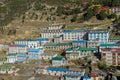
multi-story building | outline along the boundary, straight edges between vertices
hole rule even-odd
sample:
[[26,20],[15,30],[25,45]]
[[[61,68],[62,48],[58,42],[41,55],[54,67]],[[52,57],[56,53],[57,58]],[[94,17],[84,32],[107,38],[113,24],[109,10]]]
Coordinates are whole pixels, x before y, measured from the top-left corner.
[[19,53],[17,55],[17,62],[22,62],[26,60],[27,58],[27,54],[23,54]]
[[96,48],[100,45],[99,41],[87,41],[87,47],[90,48]]
[[113,65],[116,66],[120,65],[120,48],[105,48],[103,49],[102,50],[102,59],[105,64],[109,66]]
[[30,48],[39,48],[40,46],[40,44],[38,40],[28,39],[24,38],[26,39],[16,39],[14,42],[14,44],[18,44],[27,45],[29,49]]
[[56,43],[61,43],[63,40],[63,35],[59,35],[57,36],[55,35],[53,39],[53,42]]
[[42,46],[50,41],[49,40],[48,38],[44,38],[40,37],[35,40],[39,41],[40,46]]
[[90,30],[88,34],[88,40],[91,41],[98,41],[102,43],[104,43],[108,42],[109,36],[109,31],[107,30]]
[[18,39],[14,40],[14,44],[26,44],[27,46],[28,42],[29,39],[25,38],[23,39]]
[[12,53],[27,53],[27,48],[28,50],[27,45],[23,44],[10,44],[9,47],[9,51],[7,52]]
[[8,44],[4,43],[0,43],[0,51],[5,50],[3,49],[8,49]]
[[40,45],[39,41],[30,39],[29,41],[28,39],[28,48],[39,48],[40,46]]
[[86,40],[87,38],[87,36],[88,30],[64,30],[63,36],[64,38],[63,39],[64,41],[77,40]]
[[53,57],[52,60],[52,66],[62,66],[66,64],[67,62],[64,57],[60,56],[55,56],[57,57]]
[[7,63],[15,63],[17,60],[17,54],[15,53],[8,53],[7,56]]
[[91,57],[92,58],[94,52],[97,51],[97,48],[90,48],[76,47],[73,47],[66,49],[65,53],[67,54],[68,52],[68,54],[71,53],[78,53],[75,55],[79,55],[76,57],[78,58]]
[[44,48],[48,50],[62,50],[72,47],[72,43],[70,42],[64,42],[62,43],[48,43],[44,45]]
[[44,28],[41,29],[41,37],[45,38],[49,38],[51,39],[54,38],[52,37],[56,35],[56,36],[64,34],[63,33],[63,28],[66,26],[62,25],[51,25],[51,26]]
[[28,50],[28,58],[31,59],[38,59],[41,53],[42,55],[43,51],[44,50],[42,50],[38,48],[39,49],[31,48]]
[[109,38],[108,42],[111,43],[115,43],[119,41],[120,41],[120,38]]
[[109,12],[110,14],[115,13],[120,13],[120,6],[113,6],[109,8]]
[[79,46],[82,47],[87,47],[87,40],[72,40],[72,46],[75,47]]

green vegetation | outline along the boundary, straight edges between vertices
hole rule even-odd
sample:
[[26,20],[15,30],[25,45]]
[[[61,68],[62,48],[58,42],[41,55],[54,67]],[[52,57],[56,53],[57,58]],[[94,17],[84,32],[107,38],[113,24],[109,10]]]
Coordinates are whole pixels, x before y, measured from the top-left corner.
[[104,20],[107,16],[106,12],[107,11],[103,10],[97,15],[97,19],[102,20]]
[[77,15],[74,15],[71,20],[71,22],[75,22],[77,19]]
[[58,16],[61,16],[62,15],[64,11],[64,7],[60,6],[58,6],[57,8],[57,12],[56,10]]
[[6,5],[4,7],[0,7],[0,26],[4,26],[8,24],[10,21],[11,23],[11,19],[12,21],[15,17],[19,17],[20,15],[25,13],[27,9],[28,10],[30,8],[31,4],[34,0],[11,0],[13,1],[9,0],[6,0],[4,4]]

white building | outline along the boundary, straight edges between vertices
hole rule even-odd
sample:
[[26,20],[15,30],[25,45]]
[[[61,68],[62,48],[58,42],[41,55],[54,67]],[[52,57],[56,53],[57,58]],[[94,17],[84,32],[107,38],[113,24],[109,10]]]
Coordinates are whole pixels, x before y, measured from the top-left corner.
[[9,47],[9,51],[7,52],[12,53],[27,53],[27,45],[23,44],[10,44]]
[[44,28],[41,29],[41,37],[46,38],[50,38],[50,39],[54,37],[52,36],[55,36],[56,34],[56,36],[64,34],[63,33],[63,28],[66,26],[62,25],[51,25],[51,26]]
[[24,38],[26,39],[16,39],[14,42],[14,44],[23,44],[28,46],[28,48],[39,48],[40,46],[40,44],[38,40],[28,39]]
[[17,54],[15,53],[9,53],[7,56],[7,63],[15,63],[17,60]]
[[65,41],[76,40],[80,40],[87,39],[87,32],[89,31],[85,30],[64,30],[63,38],[64,36],[63,40]]
[[66,62],[65,58],[60,56],[55,56],[57,57],[53,57],[52,60],[52,66],[61,66],[66,64]]
[[90,30],[88,34],[88,40],[91,41],[98,41],[102,43],[104,43],[108,42],[109,36],[109,31],[107,30]]

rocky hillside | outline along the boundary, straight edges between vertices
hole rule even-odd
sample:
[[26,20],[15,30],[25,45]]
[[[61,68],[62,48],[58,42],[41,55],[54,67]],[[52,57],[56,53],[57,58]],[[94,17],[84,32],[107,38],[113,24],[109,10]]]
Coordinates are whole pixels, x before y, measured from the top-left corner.
[[[55,23],[65,23],[67,27],[65,28],[70,29],[105,29],[112,23],[111,19],[107,19],[107,17],[106,16],[104,20],[100,20],[98,19],[93,15],[89,20],[85,20],[82,18],[84,13],[89,10],[89,8],[85,6],[91,6],[86,4],[88,3],[86,2],[81,2],[81,0],[44,0],[8,0],[4,0],[6,1],[2,3],[0,9],[0,16],[1,24],[0,30],[2,34],[0,34],[0,41],[3,41],[10,42],[15,39],[20,38],[35,38],[39,36],[40,36],[40,28],[43,27],[48,26]],[[84,9],[87,9],[85,12]],[[4,10],[4,14],[3,16],[3,12]],[[65,5],[63,6],[60,5]],[[8,17],[5,17],[6,16]]]

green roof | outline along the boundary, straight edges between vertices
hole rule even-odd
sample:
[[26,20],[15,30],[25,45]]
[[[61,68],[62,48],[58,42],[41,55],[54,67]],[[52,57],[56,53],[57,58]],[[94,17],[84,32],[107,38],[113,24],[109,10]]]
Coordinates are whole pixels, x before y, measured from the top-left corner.
[[68,42],[70,43],[48,43],[44,46],[59,46],[70,45],[71,47],[72,43]]
[[115,46],[115,44],[111,43],[113,44],[100,44],[100,46]]
[[93,51],[98,49],[96,48],[82,48],[82,46],[79,50],[89,51]]
[[71,51],[73,50],[80,51],[78,50],[82,51],[80,50],[89,51],[97,50],[97,48],[90,48],[78,47],[72,47],[67,49],[65,50],[67,51]]
[[8,60],[5,58],[0,58],[0,62]]
[[46,46],[57,46],[58,43],[48,43],[46,44],[44,45]]
[[59,56],[55,56],[57,57],[53,57],[52,60],[61,60],[65,57]]
[[16,56],[18,54],[14,53],[8,53],[7,56]]
[[66,49],[66,51],[78,50],[81,48],[79,47],[73,47]]
[[120,38],[109,38],[109,40],[120,40]]
[[4,64],[0,66],[0,69],[8,69],[12,68],[12,65],[8,64]]
[[37,41],[32,39],[27,38],[23,38],[25,39],[17,39],[14,41]]

